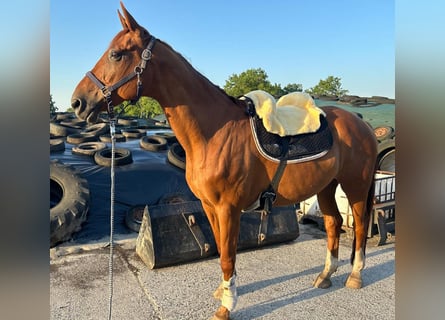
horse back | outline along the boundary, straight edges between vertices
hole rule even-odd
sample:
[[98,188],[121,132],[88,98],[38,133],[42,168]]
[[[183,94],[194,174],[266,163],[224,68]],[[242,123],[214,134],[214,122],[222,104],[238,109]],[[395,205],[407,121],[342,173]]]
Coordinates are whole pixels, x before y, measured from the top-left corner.
[[363,120],[356,114],[340,108],[334,107],[324,107],[329,125],[332,131],[334,139],[334,143],[337,147],[336,154],[338,165],[338,171],[335,177],[339,183],[351,183],[355,184],[366,183],[373,179],[377,156],[377,140],[371,126]]
[[377,154],[377,142],[373,130],[369,124],[368,124],[356,114],[340,108],[331,106],[321,108],[325,111],[329,126],[333,134],[335,143],[341,149],[343,161],[348,161],[363,159],[369,159],[376,158]]

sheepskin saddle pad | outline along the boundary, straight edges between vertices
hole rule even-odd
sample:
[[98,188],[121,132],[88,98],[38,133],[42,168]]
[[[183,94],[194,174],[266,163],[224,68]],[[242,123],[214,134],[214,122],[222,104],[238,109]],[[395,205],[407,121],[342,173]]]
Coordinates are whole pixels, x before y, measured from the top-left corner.
[[250,115],[250,120],[253,136],[257,147],[259,151],[263,156],[272,161],[277,162],[281,160],[285,160],[289,163],[308,161],[324,156],[331,148],[333,141],[332,135],[327,124],[324,111],[316,106],[311,96],[305,93],[297,92],[290,93],[283,96],[276,102],[273,96],[262,90],[255,90],[241,97],[242,100],[246,100],[248,107],[247,113]]

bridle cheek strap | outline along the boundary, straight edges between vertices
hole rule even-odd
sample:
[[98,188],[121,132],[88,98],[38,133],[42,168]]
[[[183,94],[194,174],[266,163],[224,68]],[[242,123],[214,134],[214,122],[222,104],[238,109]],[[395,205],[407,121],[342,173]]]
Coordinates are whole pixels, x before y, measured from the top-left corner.
[[143,51],[141,55],[141,60],[139,64],[134,69],[134,71],[124,77],[112,85],[111,86],[107,86],[104,84],[90,71],[87,72],[86,75],[101,91],[107,104],[107,108],[110,119],[115,119],[114,111],[114,107],[112,103],[111,96],[112,92],[131,80],[135,77],[137,77],[137,83],[136,98],[132,101],[136,101],[139,99],[142,85],[142,82],[140,77],[146,67],[148,61],[151,60],[153,48],[156,42],[156,38],[152,35],[147,46]]

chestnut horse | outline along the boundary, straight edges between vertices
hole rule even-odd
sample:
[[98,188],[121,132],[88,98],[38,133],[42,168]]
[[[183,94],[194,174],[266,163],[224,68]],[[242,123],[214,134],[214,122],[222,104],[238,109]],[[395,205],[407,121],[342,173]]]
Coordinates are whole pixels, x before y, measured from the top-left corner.
[[[228,319],[237,302],[235,264],[242,209],[248,208],[269,185],[277,169],[278,164],[266,159],[257,151],[245,109],[246,102],[229,96],[192,67],[183,57],[164,42],[155,38],[144,28],[140,26],[121,3],[122,14],[117,11],[123,28],[114,38],[107,50],[93,68],[78,84],[72,96],[72,105],[78,117],[92,123],[96,121],[100,112],[115,104],[134,99],[140,95],[152,97],[160,103],[171,126],[186,154],[186,180],[193,193],[200,199],[212,229],[220,258],[222,282],[213,295],[221,300],[221,305],[215,312],[214,319]],[[351,257],[352,271],[344,285],[351,288],[360,288],[362,284],[361,272],[365,265],[365,251],[368,225],[374,197],[374,179],[377,143],[372,129],[356,115],[340,108],[323,107],[333,138],[333,146],[325,155],[317,159],[298,163],[287,164],[278,187],[275,205],[288,205],[299,202],[316,194],[323,214],[327,237],[327,252],[324,269],[314,281],[314,287],[325,288],[331,286],[330,276],[337,270],[340,233],[343,221],[335,200],[335,191],[338,184],[342,186],[352,208],[354,221],[354,239]]]

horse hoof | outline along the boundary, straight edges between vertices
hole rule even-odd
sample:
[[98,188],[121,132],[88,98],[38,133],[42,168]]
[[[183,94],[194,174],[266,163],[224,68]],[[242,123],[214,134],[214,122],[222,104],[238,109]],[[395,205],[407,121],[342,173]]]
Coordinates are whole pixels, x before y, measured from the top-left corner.
[[214,298],[218,300],[221,300],[223,295],[223,288],[222,284],[214,291],[213,296]]
[[230,320],[230,316],[229,318],[230,313],[226,307],[220,306],[216,312],[215,313],[211,320]]
[[359,289],[362,287],[362,283],[361,276],[359,275],[350,274],[345,283],[345,286],[348,288],[355,289]]
[[332,286],[332,284],[331,280],[327,278],[323,278],[319,275],[316,279],[313,284],[313,286],[317,288],[326,289]]

